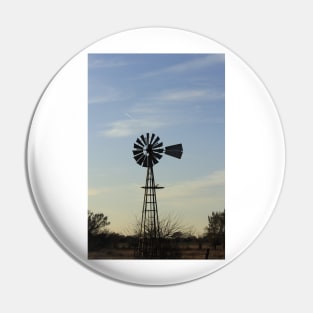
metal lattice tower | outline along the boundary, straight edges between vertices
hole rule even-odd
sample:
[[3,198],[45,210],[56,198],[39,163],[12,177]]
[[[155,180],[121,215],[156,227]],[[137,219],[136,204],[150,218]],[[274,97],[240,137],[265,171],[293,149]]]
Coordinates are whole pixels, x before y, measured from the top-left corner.
[[163,148],[163,143],[159,142],[160,138],[154,134],[150,135],[148,132],[146,136],[142,135],[138,138],[134,144],[134,148],[133,152],[134,158],[139,165],[147,168],[146,180],[144,188],[144,197],[140,229],[138,248],[135,255],[139,258],[144,258],[151,259],[160,257],[160,230],[156,194],[156,189],[164,188],[155,184],[153,166],[159,162],[163,155],[163,153],[180,159],[183,153],[183,149],[181,144],[174,145]]
[[156,194],[156,189],[162,187],[156,187],[154,179],[153,167],[147,167],[146,182],[145,186],[141,188],[145,188],[141,221],[139,241],[138,250],[138,257],[149,257],[153,258],[158,257],[160,253],[159,240],[160,239],[159,222],[157,205]]

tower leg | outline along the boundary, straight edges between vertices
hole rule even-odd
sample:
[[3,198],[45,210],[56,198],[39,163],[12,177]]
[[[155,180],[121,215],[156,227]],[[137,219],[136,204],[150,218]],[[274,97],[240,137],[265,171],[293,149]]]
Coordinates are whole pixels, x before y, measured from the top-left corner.
[[147,172],[146,179],[143,205],[139,238],[139,241],[137,253],[136,253],[138,258],[151,259],[155,259],[160,258],[160,234],[158,213],[156,195],[156,190],[154,178],[153,167],[147,167]]

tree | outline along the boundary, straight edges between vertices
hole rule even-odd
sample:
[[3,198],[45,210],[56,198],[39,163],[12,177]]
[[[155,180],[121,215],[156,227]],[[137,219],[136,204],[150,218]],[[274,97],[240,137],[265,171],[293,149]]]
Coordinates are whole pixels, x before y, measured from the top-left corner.
[[[180,220],[177,216],[168,215],[168,216],[159,219],[159,230],[160,238],[165,239],[177,238],[180,233],[180,237],[187,237],[187,234],[191,234],[192,230],[183,225]],[[139,218],[136,218],[136,219],[135,223],[131,232],[135,234],[135,236],[139,236],[141,229],[141,222]]]
[[[193,235],[193,229],[182,224],[182,223],[178,216],[169,214],[168,215],[159,219],[159,235],[156,239],[158,243],[159,251],[159,255],[160,259],[177,259],[181,258],[182,246],[182,242],[185,240],[189,240]],[[140,243],[141,221],[139,218],[136,218],[135,224],[133,226],[132,231],[135,241],[137,238],[137,244],[134,248],[138,248],[138,238]],[[146,238],[149,238],[149,230],[146,230]],[[151,237],[153,238],[154,233]]]
[[107,232],[106,231],[105,227],[109,225],[110,223],[107,216],[103,216],[105,215],[102,213],[94,213],[90,211],[88,211],[88,235],[97,235],[103,233]]
[[225,242],[225,210],[222,212],[212,212],[211,217],[209,214],[208,219],[208,224],[207,233],[208,237],[211,242],[215,247],[215,250],[217,245],[221,245],[224,246]]
[[167,217],[161,218],[159,222],[159,226],[160,238],[162,238],[166,239],[178,237],[179,233],[181,238],[186,231],[187,227],[183,225],[182,224],[180,220],[177,216],[173,216],[169,215]]

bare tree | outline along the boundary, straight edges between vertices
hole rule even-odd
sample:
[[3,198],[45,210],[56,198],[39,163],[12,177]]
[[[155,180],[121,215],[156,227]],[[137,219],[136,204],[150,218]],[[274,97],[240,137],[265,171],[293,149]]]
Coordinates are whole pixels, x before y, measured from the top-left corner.
[[108,217],[106,216],[102,213],[94,213],[90,211],[88,211],[88,234],[91,235],[96,235],[101,233],[105,233],[106,231],[105,227],[109,225],[111,223],[108,221]]
[[173,238],[180,233],[182,234],[186,231],[186,227],[181,223],[180,219],[176,216],[169,215],[165,217],[160,219],[159,223],[159,227],[160,237],[163,238]]
[[[175,215],[170,215],[170,214],[166,216],[159,219],[159,230],[160,238],[167,239],[182,237],[192,236],[193,232],[191,228],[184,225],[182,223],[179,217]],[[134,233],[135,236],[139,236],[141,229],[141,221],[137,216],[135,222],[130,232],[129,230],[128,233]]]

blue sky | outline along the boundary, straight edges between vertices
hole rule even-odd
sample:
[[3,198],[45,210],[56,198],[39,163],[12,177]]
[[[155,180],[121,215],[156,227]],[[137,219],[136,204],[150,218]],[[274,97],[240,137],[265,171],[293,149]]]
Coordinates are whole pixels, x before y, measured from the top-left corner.
[[157,191],[158,208],[160,217],[177,216],[182,224],[193,229],[195,233],[200,235],[207,224],[207,217],[213,211],[224,210],[225,202],[225,65],[224,54],[89,54],[88,59],[88,188],[89,210],[106,214],[111,222],[110,230],[126,234],[131,233],[135,221],[141,214],[144,190],[140,188],[145,182],[146,169],[136,164],[132,154],[133,144],[137,137],[148,132],[157,134],[165,146],[182,143],[184,152],[182,158],[178,159],[165,155],[154,168],[155,182],[166,188]]

